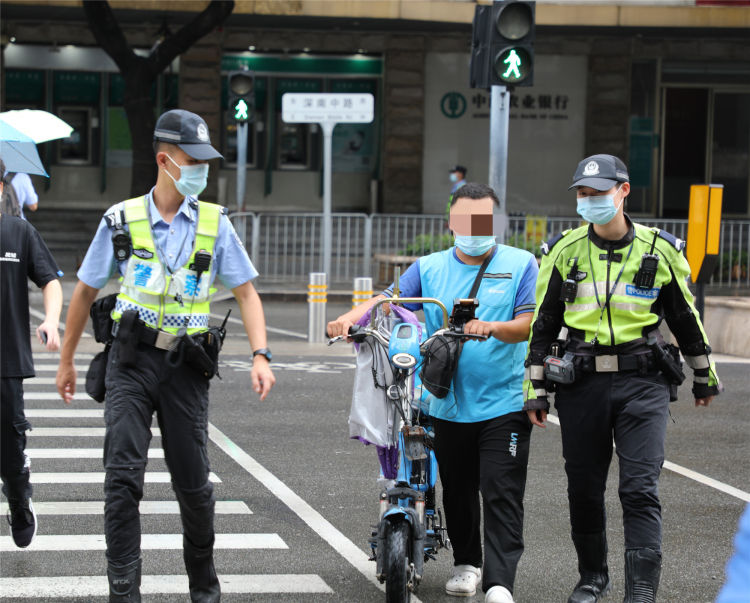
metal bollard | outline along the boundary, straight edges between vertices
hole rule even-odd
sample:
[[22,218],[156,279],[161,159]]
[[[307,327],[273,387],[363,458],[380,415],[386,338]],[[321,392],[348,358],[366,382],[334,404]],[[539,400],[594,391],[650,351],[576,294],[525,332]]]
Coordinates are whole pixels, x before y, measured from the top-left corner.
[[309,273],[308,296],[307,295],[308,306],[308,342],[313,343],[321,343],[325,341],[326,311],[327,294],[326,273]]
[[372,287],[372,278],[368,277],[356,277],[354,281],[352,300],[352,308],[366,301],[371,297],[373,292]]

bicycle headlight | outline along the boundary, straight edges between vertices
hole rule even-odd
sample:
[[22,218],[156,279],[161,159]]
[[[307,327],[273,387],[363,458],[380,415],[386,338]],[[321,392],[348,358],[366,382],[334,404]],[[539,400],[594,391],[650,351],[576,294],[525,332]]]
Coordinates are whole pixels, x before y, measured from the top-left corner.
[[416,364],[416,358],[410,354],[401,352],[393,355],[391,360],[393,364],[399,368],[404,369],[408,369],[414,367]]

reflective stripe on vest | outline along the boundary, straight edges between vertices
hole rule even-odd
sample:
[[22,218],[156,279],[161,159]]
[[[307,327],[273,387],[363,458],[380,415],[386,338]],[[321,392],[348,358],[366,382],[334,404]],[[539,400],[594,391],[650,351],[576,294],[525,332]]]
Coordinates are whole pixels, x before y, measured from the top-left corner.
[[206,251],[213,256],[222,208],[218,205],[199,201],[194,247],[185,265],[171,274],[159,258],[153,238],[149,216],[147,196],[127,200],[124,205],[125,218],[130,231],[133,253],[130,257],[112,316],[117,321],[125,310],[136,310],[147,325],[175,334],[184,326],[189,334],[207,330],[210,308],[210,298],[216,290],[210,287],[211,266],[197,278],[197,272],[189,268],[194,264],[196,251]]

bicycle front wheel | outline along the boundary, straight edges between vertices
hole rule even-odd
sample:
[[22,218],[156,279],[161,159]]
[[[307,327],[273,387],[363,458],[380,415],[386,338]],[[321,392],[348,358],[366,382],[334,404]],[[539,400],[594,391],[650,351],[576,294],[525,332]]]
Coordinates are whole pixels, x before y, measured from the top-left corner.
[[385,528],[385,547],[386,591],[386,603],[408,603],[411,599],[411,593],[408,585],[410,573],[409,545],[410,535],[410,527],[406,520],[394,522],[387,521]]

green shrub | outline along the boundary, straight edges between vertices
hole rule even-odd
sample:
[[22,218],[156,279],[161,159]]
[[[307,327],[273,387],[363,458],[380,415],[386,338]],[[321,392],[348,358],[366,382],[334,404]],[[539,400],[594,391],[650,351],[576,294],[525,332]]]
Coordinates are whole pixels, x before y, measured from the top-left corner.
[[437,235],[423,234],[416,236],[413,242],[407,245],[403,255],[409,256],[420,256],[447,249],[453,245],[454,240],[452,235],[447,233]]

